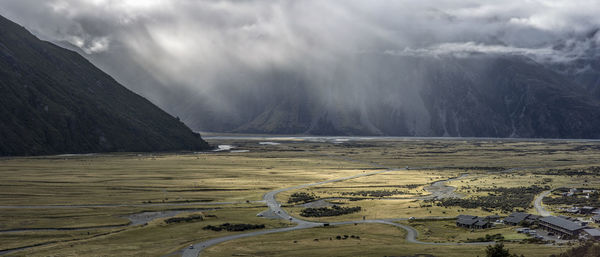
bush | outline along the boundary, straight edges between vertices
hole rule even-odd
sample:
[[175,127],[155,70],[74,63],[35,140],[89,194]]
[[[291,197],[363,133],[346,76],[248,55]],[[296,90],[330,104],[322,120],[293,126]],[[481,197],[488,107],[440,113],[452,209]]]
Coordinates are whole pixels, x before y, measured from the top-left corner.
[[288,203],[298,203],[302,202],[306,203],[307,202],[311,202],[317,199],[318,199],[315,195],[311,193],[311,194],[304,192],[299,192],[297,193],[293,193],[288,200]]
[[202,221],[204,217],[201,215],[191,215],[193,216],[185,217],[177,217],[166,219],[164,222],[168,224],[175,223],[185,222]]
[[504,248],[504,247],[503,243],[498,243],[492,246],[487,246],[486,251],[486,256],[489,257],[519,257],[518,255],[514,254],[510,254],[509,250]]
[[348,214],[357,212],[361,211],[361,207],[360,206],[354,207],[340,207],[336,205],[335,205],[330,208],[326,207],[316,208],[306,208],[301,211],[300,215],[304,217],[321,217],[336,216]]
[[214,226],[210,225],[203,227],[204,230],[223,231],[221,230],[232,231],[241,231],[257,229],[261,229],[265,228],[265,224],[235,224],[225,223],[218,226]]
[[492,235],[486,234],[485,237],[481,237],[474,239],[467,239],[466,242],[485,242],[500,241],[504,240],[504,237],[500,234],[496,234]]
[[462,199],[458,198],[451,198],[435,200],[429,200],[436,203],[437,206],[449,207],[452,206],[459,206],[463,208],[478,208],[480,207],[485,210],[499,209],[508,212],[510,212],[517,208],[527,209],[531,207],[531,203],[536,195],[547,189],[535,185],[530,187],[522,187],[508,188],[504,187],[489,189],[480,189],[477,191],[490,192],[488,196],[479,196],[471,198]]
[[342,195],[347,195],[369,197],[382,197],[395,195],[402,194],[407,194],[407,192],[406,191],[398,190],[371,190],[369,191],[346,192],[343,192]]

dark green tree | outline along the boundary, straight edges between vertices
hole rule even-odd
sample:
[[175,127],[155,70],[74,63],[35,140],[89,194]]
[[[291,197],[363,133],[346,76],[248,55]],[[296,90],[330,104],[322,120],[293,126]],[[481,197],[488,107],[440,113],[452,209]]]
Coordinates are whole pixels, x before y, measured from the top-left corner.
[[[489,257],[519,257],[518,255],[514,254],[510,254],[509,250],[504,248],[504,244],[502,243],[498,243],[494,245],[487,246],[486,251],[486,256]],[[523,255],[520,256],[523,257]]]

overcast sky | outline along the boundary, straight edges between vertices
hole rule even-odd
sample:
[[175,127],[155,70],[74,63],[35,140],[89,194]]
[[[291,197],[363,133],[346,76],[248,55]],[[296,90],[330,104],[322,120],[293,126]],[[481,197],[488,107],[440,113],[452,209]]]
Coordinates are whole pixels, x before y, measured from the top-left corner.
[[[55,41],[67,41],[90,54],[111,50],[112,46],[128,48],[141,61],[152,63],[167,76],[185,77],[206,76],[232,64],[250,67],[297,65],[299,60],[309,57],[318,61],[365,52],[389,54],[435,54],[470,51],[540,55],[552,55],[560,61],[552,46],[559,41],[585,35],[600,26],[600,4],[595,0],[574,0],[540,1],[524,0],[428,1],[374,0],[370,1],[341,0],[265,1],[259,0],[227,1],[174,0],[3,0],[0,4],[0,13],[25,26],[44,39]],[[572,46],[572,51],[586,46]],[[200,67],[204,74],[197,74]],[[599,42],[600,36],[593,38]]]
[[[354,74],[356,59],[362,56],[430,56],[451,54],[459,57],[473,53],[512,55],[524,55],[541,62],[566,62],[586,55],[585,50],[592,44],[600,43],[600,33],[593,33],[600,25],[600,5],[597,0],[558,0],[554,1],[516,0],[421,0],[312,0],[290,1],[243,0],[225,1],[174,0],[1,0],[0,14],[24,26],[43,39],[58,42],[68,42],[84,51],[90,57],[106,54],[105,66],[113,57],[115,66],[119,66],[117,58],[126,58],[141,67],[163,85],[182,87],[196,93],[209,92],[225,82],[247,88],[260,83],[256,74],[266,70],[292,70],[301,76],[314,80],[311,84],[324,85],[335,84],[329,74]],[[359,88],[369,84],[366,78],[349,77],[341,80],[346,85]],[[143,91],[143,87],[126,83],[127,87]],[[150,98],[161,103],[161,96],[150,94]],[[355,81],[362,81],[362,85],[351,85]]]

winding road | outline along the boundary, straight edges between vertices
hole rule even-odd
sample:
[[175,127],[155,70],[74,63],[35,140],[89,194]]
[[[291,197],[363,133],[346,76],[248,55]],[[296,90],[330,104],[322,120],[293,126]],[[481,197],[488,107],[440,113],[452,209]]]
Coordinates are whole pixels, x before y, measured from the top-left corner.
[[548,190],[543,192],[536,197],[534,201],[534,206],[539,215],[546,217],[547,216],[551,216],[551,213],[542,206],[542,201],[544,197],[548,196],[551,192],[551,190]]
[[[389,169],[380,171],[359,174],[351,176],[334,179],[274,190],[267,193],[263,196],[263,200],[267,205],[270,212],[280,218],[297,224],[296,226],[290,227],[265,230],[233,235],[212,239],[194,244],[183,251],[182,257],[197,257],[206,248],[221,243],[232,240],[255,236],[305,229],[323,226],[325,223],[308,221],[291,216],[283,209],[276,199],[276,195],[282,192],[346,180],[367,176],[375,175],[388,172],[403,171],[407,169]],[[486,245],[494,242],[456,243],[445,243],[425,242],[417,240],[418,232],[413,228],[407,225],[396,223],[393,221],[408,220],[408,218],[400,218],[398,219],[387,219],[359,220],[339,222],[330,222],[329,225],[342,225],[360,223],[375,223],[391,225],[406,230],[406,241],[411,243],[431,245]],[[426,189],[432,193],[432,197],[436,198],[445,197],[452,194],[456,188],[444,185],[445,182],[461,179],[469,174],[464,174],[459,177],[435,182]]]

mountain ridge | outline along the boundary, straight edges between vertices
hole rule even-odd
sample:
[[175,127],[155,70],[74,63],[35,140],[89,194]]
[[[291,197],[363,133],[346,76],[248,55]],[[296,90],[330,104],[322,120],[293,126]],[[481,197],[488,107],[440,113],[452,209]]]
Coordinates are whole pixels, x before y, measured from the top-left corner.
[[76,52],[59,47],[49,42],[41,41],[21,26],[5,18],[0,16],[0,87],[1,93],[0,110],[3,120],[0,124],[0,155],[36,155],[70,153],[160,151],[201,150],[210,147],[198,134],[193,132],[180,121],[166,113],[146,99],[127,89]]

